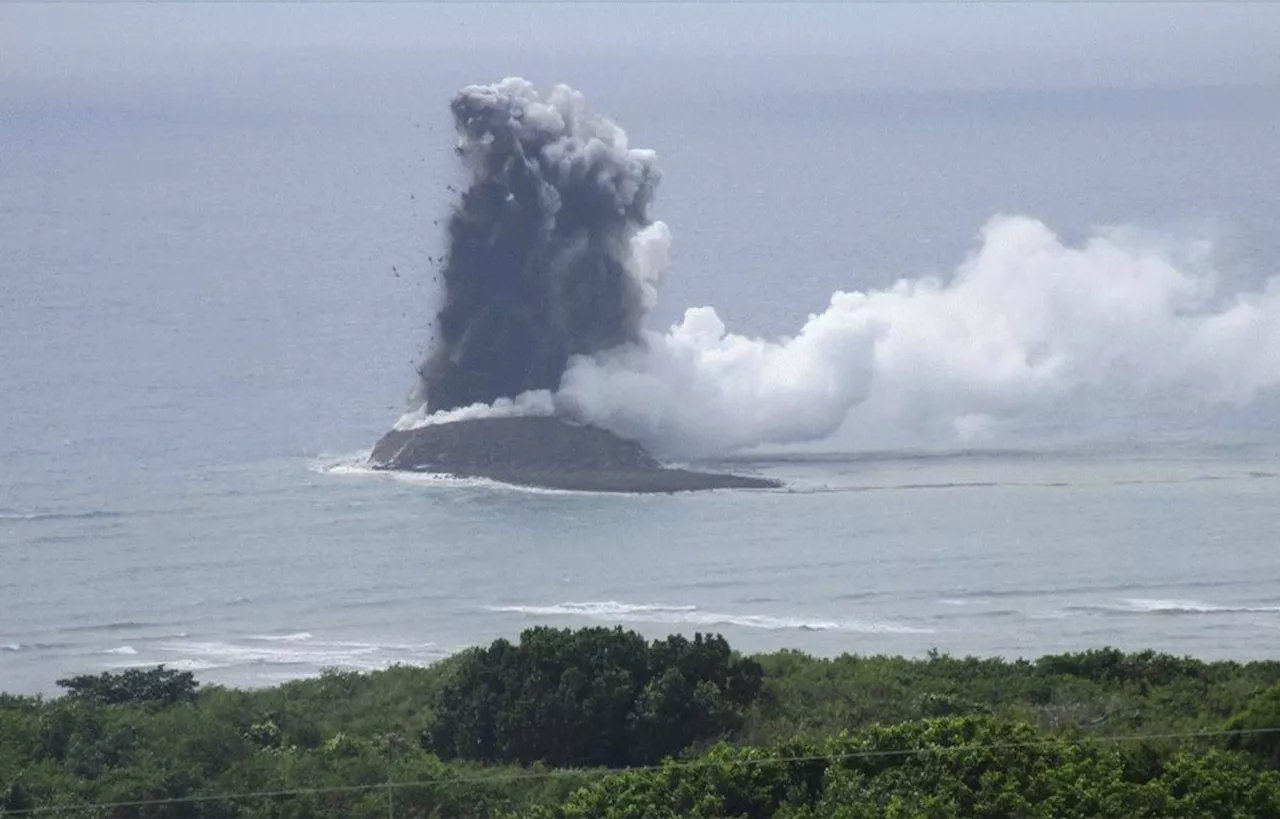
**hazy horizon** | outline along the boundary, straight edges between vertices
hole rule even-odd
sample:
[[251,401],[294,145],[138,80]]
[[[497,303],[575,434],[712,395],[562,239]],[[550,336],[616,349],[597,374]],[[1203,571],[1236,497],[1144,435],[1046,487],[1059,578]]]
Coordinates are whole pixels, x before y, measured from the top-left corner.
[[633,74],[665,74],[665,59],[693,56],[697,61],[681,70],[714,76],[767,64],[778,71],[777,83],[791,84],[795,58],[831,71],[810,81],[864,90],[905,89],[917,90],[1094,87],[1118,88],[1275,85],[1280,79],[1280,5],[1208,3],[768,4],[618,4],[430,4],[266,5],[212,4],[0,5],[0,86],[31,80],[95,80],[165,73],[173,78],[230,68],[257,71],[276,60],[292,71],[309,67],[290,63],[309,53],[313,57],[379,49],[383,58],[443,49],[473,72],[519,74],[539,82],[584,82],[584,74],[615,71],[609,56],[650,54],[664,59],[626,69]]

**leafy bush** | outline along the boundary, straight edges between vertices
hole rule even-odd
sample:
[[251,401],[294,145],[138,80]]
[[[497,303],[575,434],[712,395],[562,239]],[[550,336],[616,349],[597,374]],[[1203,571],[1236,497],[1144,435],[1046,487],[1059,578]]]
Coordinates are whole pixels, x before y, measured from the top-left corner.
[[1253,753],[1270,764],[1280,766],[1280,683],[1257,696],[1227,723],[1227,729],[1243,732],[1229,738],[1229,746]]
[[894,726],[881,726],[815,743],[791,743],[772,749],[720,745],[698,759],[670,760],[659,769],[628,772],[602,778],[579,789],[560,804],[533,812],[534,819],[658,819],[732,817],[795,819],[917,819],[924,816],[945,819],[1199,819],[1203,817],[1272,817],[1280,815],[1280,773],[1256,771],[1243,756],[1220,751],[1174,754],[1164,765],[1137,772],[1119,748],[1083,741],[1051,742],[1029,724],[970,717],[915,721]]
[[757,662],[736,657],[722,637],[697,635],[692,641],[677,635],[648,645],[640,635],[620,629],[592,628],[579,630],[536,628],[525,631],[518,646],[499,639],[488,648],[468,653],[446,685],[436,709],[436,722],[424,736],[424,745],[442,757],[529,763],[537,761],[556,766],[614,766],[652,763],[697,741],[719,738],[735,731],[760,690],[762,673]]
[[[647,641],[623,630],[531,630],[517,646],[501,641],[425,668],[399,667],[373,673],[333,672],[271,688],[244,691],[206,685],[165,670],[72,678],[67,697],[0,696],[0,816],[30,809],[88,816],[84,804],[174,799],[188,801],[97,811],[92,815],[144,819],[317,819],[399,817],[754,817],[785,819],[915,817],[1126,817],[1280,817],[1280,736],[1268,730],[1280,726],[1280,662],[1202,662],[1146,652],[1129,654],[1108,649],[1025,661],[930,656],[923,659],[848,655],[827,659],[786,651],[743,660],[720,637]],[[633,764],[681,754],[657,769],[613,775],[562,767],[581,764]],[[561,767],[553,777],[541,762],[523,770],[491,764],[483,757],[545,760]],[[488,731],[489,746],[467,748],[475,763],[456,751],[474,726]],[[429,746],[454,730],[451,761],[442,761]],[[1195,737],[1225,726],[1255,733]],[[230,798],[222,795],[281,791],[299,794]],[[1135,743],[1140,734],[1176,736]]]
[[103,705],[115,705],[155,703],[165,706],[192,701],[195,697],[198,685],[192,673],[169,670],[162,665],[152,669],[129,669],[119,673],[105,672],[98,675],[85,675],[56,680],[56,684],[68,691],[67,697]]

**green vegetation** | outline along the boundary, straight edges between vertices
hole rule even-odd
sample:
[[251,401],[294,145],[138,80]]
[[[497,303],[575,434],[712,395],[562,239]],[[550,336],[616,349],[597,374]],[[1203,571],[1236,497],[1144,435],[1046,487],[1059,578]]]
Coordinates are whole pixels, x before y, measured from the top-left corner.
[[538,629],[426,668],[399,667],[371,674],[335,672],[261,691],[198,686],[191,675],[162,668],[62,679],[67,695],[53,699],[0,695],[0,814],[102,817],[528,817],[541,818],[777,817],[784,819],[915,817],[1280,817],[1280,663],[1205,662],[1148,652],[1129,654],[1109,649],[1018,662],[932,655],[921,660],[847,655],[824,660],[789,651],[742,658],[717,636],[650,641],[619,629]]
[[192,673],[172,671],[161,666],[153,670],[130,669],[118,674],[104,672],[98,676],[86,675],[57,680],[55,684],[65,689],[69,698],[104,705],[115,705],[156,703],[162,705],[171,705],[194,700],[198,686]]
[[754,702],[761,688],[762,670],[756,661],[735,657],[724,638],[696,635],[693,641],[677,635],[648,645],[638,633],[596,628],[572,632],[537,627],[524,633],[518,647],[499,639],[488,649],[472,652],[443,687],[435,721],[423,744],[445,759],[465,758],[486,762],[543,763],[554,766],[616,767],[654,764],[700,740],[727,736],[742,725],[745,709]]

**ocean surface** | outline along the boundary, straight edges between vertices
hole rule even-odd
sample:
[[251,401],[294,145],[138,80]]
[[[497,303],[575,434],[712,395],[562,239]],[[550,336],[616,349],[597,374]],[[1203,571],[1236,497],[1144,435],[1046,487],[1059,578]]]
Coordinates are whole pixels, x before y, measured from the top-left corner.
[[743,650],[1026,656],[1110,645],[1224,658],[1280,657],[1280,441],[1273,390],[1238,408],[1148,397],[1119,409],[1097,399],[1037,408],[1013,436],[967,441],[857,438],[740,454],[719,466],[783,478],[786,490],[645,498],[542,492],[464,481],[369,474],[359,457],[403,412],[432,316],[442,220],[462,174],[453,164],[447,98],[458,86],[515,73],[574,84],[627,128],[634,145],[657,149],[664,173],[656,214],[671,226],[676,243],[652,326],[666,326],[688,306],[711,304],[736,332],[790,334],[837,289],[883,288],[901,277],[946,276],[972,252],[979,228],[996,213],[1029,215],[1074,243],[1101,225],[1132,225],[1164,235],[1211,240],[1223,292],[1254,289],[1279,270],[1280,93],[1273,87],[911,92],[836,85],[804,91],[722,72],[691,81],[669,65],[648,75],[556,56],[508,66],[495,54],[356,53],[308,61],[257,60],[88,74],[0,77],[0,691],[50,693],[61,675],[164,663],[212,682],[260,686],[334,667],[365,669],[430,661],[533,625],[625,625],[651,635],[718,630]]

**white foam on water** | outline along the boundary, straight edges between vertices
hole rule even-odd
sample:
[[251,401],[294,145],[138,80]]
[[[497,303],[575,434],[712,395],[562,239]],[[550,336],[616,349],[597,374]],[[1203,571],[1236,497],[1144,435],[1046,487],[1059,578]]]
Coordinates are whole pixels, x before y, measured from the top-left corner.
[[438,644],[432,642],[422,643],[380,643],[354,642],[335,641],[330,645],[360,649],[370,648],[381,651],[440,653],[442,650]]
[[1161,599],[1131,598],[1124,601],[1127,607],[1134,612],[1149,613],[1174,613],[1197,614],[1233,613],[1280,613],[1280,606],[1220,605],[1193,600],[1171,600]]
[[14,511],[0,512],[0,521],[23,521],[27,522],[46,521],[64,521],[87,520],[118,517],[119,513],[108,510],[86,510],[65,512],[53,511],[31,512],[18,512]]
[[1090,613],[1108,615],[1212,615],[1280,614],[1280,605],[1222,605],[1190,599],[1128,598],[1117,604],[1091,604],[1067,606],[1059,613],[1064,617],[1076,613]]
[[0,645],[0,651],[13,653],[33,651],[50,651],[70,648],[69,644],[63,643],[27,643],[17,642]]
[[1055,610],[1053,611],[1029,613],[1028,619],[1033,620],[1042,620],[1055,621],[1068,619],[1071,616],[1069,611]]
[[125,655],[130,656],[137,655],[137,651],[134,647],[127,645],[105,650],[101,653],[116,655]]
[[213,662],[182,658],[171,662],[164,663],[165,667],[172,670],[183,672],[197,672],[218,669],[219,665]]
[[538,495],[563,496],[616,496],[642,493],[595,492],[591,491],[562,489],[507,483],[487,478],[462,477],[448,473],[439,473],[420,471],[390,470],[373,469],[368,463],[368,453],[363,453],[357,463],[349,460],[329,462],[316,462],[311,465],[311,470],[322,474],[349,477],[372,478],[426,487],[458,489],[480,489]]
[[874,634],[931,634],[936,630],[881,620],[828,620],[799,617],[783,617],[760,614],[739,614],[703,611],[692,605],[672,605],[653,603],[631,604],[614,601],[572,602],[548,605],[495,605],[483,607],[487,611],[543,617],[552,616],[582,617],[590,619],[625,622],[710,626],[735,626],[754,629],[779,630],[829,631]]
[[321,645],[305,648],[284,648],[246,645],[217,641],[209,641],[159,645],[158,650],[180,654],[186,657],[215,663],[220,667],[228,666],[265,664],[270,665],[286,664],[291,665],[363,665],[361,658],[375,652],[377,648],[345,649],[328,650]]
[[358,670],[377,670],[398,664],[424,665],[446,657],[449,653],[434,643],[387,643],[348,641],[319,641],[309,631],[290,634],[251,636],[240,642],[216,641],[166,642],[154,647],[160,653],[179,655],[175,661],[162,660],[167,666],[198,670],[222,669],[242,667],[301,666],[313,668],[335,667]]
[[692,605],[638,604],[628,604],[615,601],[573,603],[571,602],[549,605],[535,605],[485,606],[486,610],[498,612],[508,612],[532,615],[571,615],[594,616],[614,616],[643,613],[681,613],[697,611],[697,607]]
[[337,475],[377,473],[367,465],[371,452],[367,450],[359,452],[335,456],[324,456],[313,459],[309,464],[310,471],[322,474],[333,474]]

